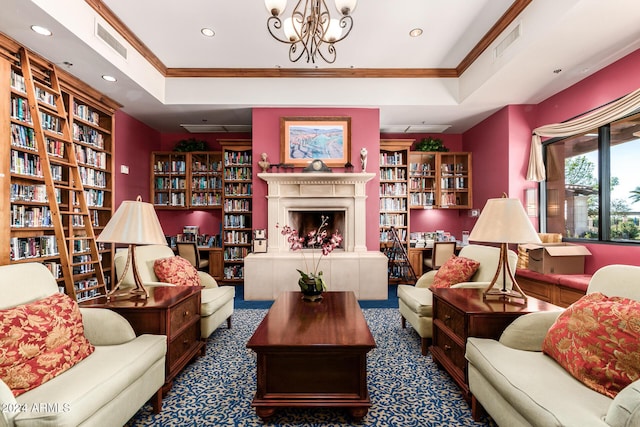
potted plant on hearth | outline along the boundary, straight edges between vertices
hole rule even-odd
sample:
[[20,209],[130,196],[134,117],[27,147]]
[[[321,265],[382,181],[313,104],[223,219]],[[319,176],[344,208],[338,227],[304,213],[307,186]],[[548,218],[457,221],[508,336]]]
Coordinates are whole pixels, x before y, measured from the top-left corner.
[[[306,271],[297,269],[300,275],[298,282],[304,299],[310,301],[318,301],[322,299],[322,294],[327,288],[324,280],[322,271],[318,271],[321,258],[329,254],[339,246],[343,239],[338,229],[330,236],[327,230],[328,217],[323,215],[321,218],[321,223],[319,227],[311,231],[305,236],[299,236],[298,231],[287,225],[282,227],[281,234],[286,237],[291,250],[296,251],[301,251],[305,266]],[[305,248],[310,249],[311,255],[311,264],[309,264],[305,255]],[[316,251],[320,249],[320,254],[316,258]],[[279,229],[279,224],[275,226]]]

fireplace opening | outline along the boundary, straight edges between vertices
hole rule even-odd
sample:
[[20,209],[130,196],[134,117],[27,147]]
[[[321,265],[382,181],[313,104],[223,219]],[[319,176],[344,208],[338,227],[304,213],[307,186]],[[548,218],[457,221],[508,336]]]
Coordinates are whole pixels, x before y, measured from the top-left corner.
[[[318,230],[321,225],[324,217],[326,220],[327,241],[336,232],[340,232],[343,238],[346,238],[344,229],[345,221],[345,210],[297,210],[295,211],[289,211],[290,226],[298,231],[298,235],[305,238],[303,244],[303,248],[310,248],[308,236],[311,233]],[[345,246],[345,240],[343,240],[337,248],[343,250]]]

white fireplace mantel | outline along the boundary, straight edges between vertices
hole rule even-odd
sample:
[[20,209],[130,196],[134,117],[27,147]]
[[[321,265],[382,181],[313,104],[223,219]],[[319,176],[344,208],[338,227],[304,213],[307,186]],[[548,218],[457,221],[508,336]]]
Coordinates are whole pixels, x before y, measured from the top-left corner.
[[290,251],[283,236],[278,232],[277,225],[281,226],[288,223],[290,210],[309,209],[324,209],[345,210],[345,228],[342,232],[344,237],[346,252],[366,252],[366,183],[375,177],[375,173],[344,173],[310,172],[308,173],[261,173],[257,176],[268,183],[268,253],[281,253]]

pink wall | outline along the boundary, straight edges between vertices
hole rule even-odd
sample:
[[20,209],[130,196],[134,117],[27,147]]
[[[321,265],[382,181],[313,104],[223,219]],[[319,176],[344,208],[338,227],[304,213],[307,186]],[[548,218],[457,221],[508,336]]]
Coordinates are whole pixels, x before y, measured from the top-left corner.
[[[143,123],[121,111],[117,111],[115,117],[116,124],[115,129],[115,136],[116,146],[115,151],[114,174],[115,180],[114,184],[115,194],[114,200],[116,209],[123,200],[134,200],[138,195],[142,196],[143,201],[150,202],[150,169],[151,165],[150,152],[159,149],[159,143],[160,133],[152,129]],[[129,166],[129,175],[120,173],[121,165]]]
[[[564,121],[614,100],[640,87],[640,49],[604,69],[561,92],[534,106],[525,105],[507,106],[463,134],[463,144],[464,150],[473,152],[474,178],[474,205],[481,208],[489,197],[496,197],[504,191],[511,197],[524,198],[524,189],[529,188],[536,188],[537,184],[525,181],[526,169],[529,156],[531,131],[537,126]],[[613,263],[640,265],[640,248],[636,245],[602,244],[585,244],[594,255],[586,257],[585,272],[591,274],[601,267]]]
[[[267,153],[269,161],[277,164],[280,160],[280,117],[293,116],[346,116],[351,117],[351,161],[354,165],[354,171],[360,172],[359,157],[360,148],[366,147],[368,151],[368,159],[367,172],[373,172],[377,175],[367,184],[366,191],[368,197],[366,202],[367,218],[367,249],[372,250],[379,250],[379,236],[378,232],[379,214],[379,199],[378,195],[379,179],[377,172],[377,166],[379,162],[379,111],[375,109],[331,108],[254,108],[252,113],[253,147],[254,164],[262,152]],[[256,176],[260,168],[254,167],[253,224],[254,228],[267,228],[267,184]],[[343,168],[332,168],[336,172],[341,172]]]

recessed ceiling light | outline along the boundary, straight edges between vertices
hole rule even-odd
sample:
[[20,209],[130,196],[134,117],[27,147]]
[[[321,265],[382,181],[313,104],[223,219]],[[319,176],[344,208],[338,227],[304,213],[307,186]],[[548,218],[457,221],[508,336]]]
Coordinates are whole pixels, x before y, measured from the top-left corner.
[[214,30],[213,30],[210,28],[203,28],[202,27],[201,32],[204,36],[211,37],[213,37],[215,34]]
[[413,28],[409,33],[410,36],[413,37],[418,37],[422,35],[423,34],[423,30],[420,28]]
[[102,75],[102,78],[107,81],[111,82],[115,82],[118,80],[114,77],[109,75]]
[[36,25],[32,25],[31,28],[33,31],[41,35],[47,36],[51,36],[52,34],[52,32],[48,29],[44,27]]

